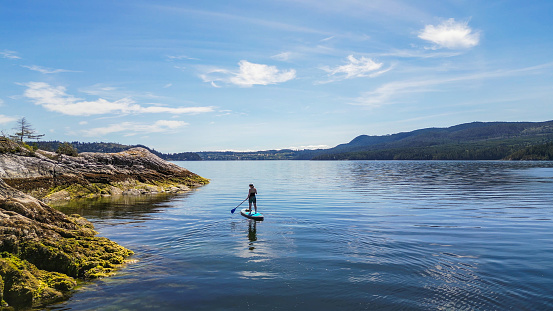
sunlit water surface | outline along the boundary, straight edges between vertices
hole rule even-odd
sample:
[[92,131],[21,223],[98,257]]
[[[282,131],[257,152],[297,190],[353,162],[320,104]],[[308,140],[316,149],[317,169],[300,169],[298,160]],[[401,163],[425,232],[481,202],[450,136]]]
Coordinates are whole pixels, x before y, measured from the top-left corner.
[[[67,302],[49,307],[50,310],[549,310],[553,307],[553,162],[411,162],[349,161],[345,162],[273,161],[205,162],[174,162],[212,180],[210,184],[186,194],[176,196],[128,197],[117,200],[84,201],[61,208],[65,213],[79,213],[91,220],[100,234],[133,250],[135,262],[124,267],[116,276],[95,281],[82,287]],[[265,215],[265,221],[257,222],[229,212],[246,197],[249,183],[254,183],[258,191],[259,211]]]

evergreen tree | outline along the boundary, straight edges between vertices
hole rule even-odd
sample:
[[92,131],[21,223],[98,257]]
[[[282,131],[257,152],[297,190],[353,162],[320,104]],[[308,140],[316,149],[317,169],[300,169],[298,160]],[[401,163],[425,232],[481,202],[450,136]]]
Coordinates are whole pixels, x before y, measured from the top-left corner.
[[44,134],[37,134],[36,130],[32,128],[31,124],[27,121],[25,117],[23,117],[17,121],[17,126],[13,129],[17,132],[10,136],[10,137],[15,140],[20,142],[22,144],[25,138],[30,139],[35,139],[39,140],[40,138],[44,136]]

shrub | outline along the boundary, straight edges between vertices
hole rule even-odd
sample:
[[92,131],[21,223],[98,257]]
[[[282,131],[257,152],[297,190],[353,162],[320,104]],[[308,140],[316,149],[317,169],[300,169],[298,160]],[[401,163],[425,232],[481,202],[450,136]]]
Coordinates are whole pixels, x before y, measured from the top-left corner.
[[78,152],[76,148],[68,142],[64,142],[58,146],[58,148],[56,151],[56,153],[70,156],[74,156],[74,157],[78,156]]

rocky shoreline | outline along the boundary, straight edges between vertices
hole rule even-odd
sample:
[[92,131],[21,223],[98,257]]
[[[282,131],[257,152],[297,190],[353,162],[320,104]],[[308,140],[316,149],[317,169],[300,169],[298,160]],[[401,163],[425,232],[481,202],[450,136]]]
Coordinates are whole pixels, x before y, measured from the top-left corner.
[[11,141],[2,141],[0,148],[0,310],[30,308],[65,299],[80,279],[90,279],[109,276],[134,253],[107,238],[97,237],[92,224],[79,215],[66,215],[49,206],[44,202],[84,197],[184,192],[207,183],[208,180],[180,167],[159,158],[143,148],[136,148],[115,154],[84,153],[74,157],[39,150],[35,152],[19,147]]

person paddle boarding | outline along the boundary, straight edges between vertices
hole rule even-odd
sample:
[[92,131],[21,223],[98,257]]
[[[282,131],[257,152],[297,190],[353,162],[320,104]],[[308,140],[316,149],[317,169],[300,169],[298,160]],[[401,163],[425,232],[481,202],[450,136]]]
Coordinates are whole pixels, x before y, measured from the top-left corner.
[[256,198],[257,191],[253,184],[249,184],[248,198],[249,200],[249,209],[246,211],[251,213],[252,209],[252,202],[253,204],[255,209],[255,213],[257,213]]

